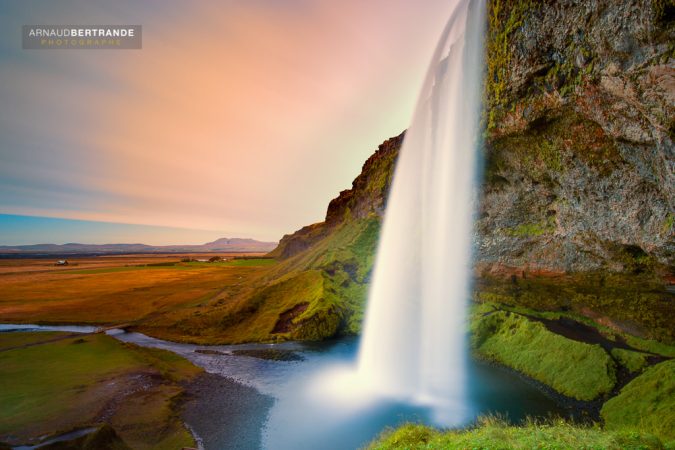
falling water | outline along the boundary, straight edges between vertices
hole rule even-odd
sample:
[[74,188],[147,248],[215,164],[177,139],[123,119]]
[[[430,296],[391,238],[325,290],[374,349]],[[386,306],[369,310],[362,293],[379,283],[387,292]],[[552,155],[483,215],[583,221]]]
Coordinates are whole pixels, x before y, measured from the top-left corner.
[[478,153],[478,132],[483,64],[484,0],[459,0],[437,46],[418,103],[416,111],[400,152],[390,193],[372,283],[359,356],[358,378],[384,395],[435,405],[447,416],[437,419],[449,425],[462,421],[465,408],[466,308],[470,290],[471,242]]

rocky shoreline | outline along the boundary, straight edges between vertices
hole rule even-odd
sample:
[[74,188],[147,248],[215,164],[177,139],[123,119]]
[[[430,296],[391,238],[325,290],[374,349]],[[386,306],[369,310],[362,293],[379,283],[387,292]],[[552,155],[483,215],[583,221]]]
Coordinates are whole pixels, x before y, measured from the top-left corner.
[[261,448],[262,433],[268,413],[274,402],[271,397],[261,394],[257,390],[222,376],[205,372],[184,385],[185,392],[180,413],[183,420],[198,438],[205,449],[223,448],[245,450]]

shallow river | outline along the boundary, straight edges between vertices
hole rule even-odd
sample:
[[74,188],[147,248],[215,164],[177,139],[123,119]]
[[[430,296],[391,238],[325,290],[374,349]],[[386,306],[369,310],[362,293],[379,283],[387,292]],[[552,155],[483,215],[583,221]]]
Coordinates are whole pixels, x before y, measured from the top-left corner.
[[[264,426],[257,436],[236,435],[221,432],[217,439],[201,434],[203,441],[215,448],[249,448],[261,445],[269,449],[350,449],[362,447],[388,426],[392,427],[408,421],[438,424],[437,412],[425,406],[387,400],[364,394],[349,376],[355,362],[358,343],[357,339],[344,339],[321,344],[292,342],[280,344],[251,344],[231,346],[204,346],[167,342],[138,333],[113,330],[107,333],[122,341],[172,351],[188,359],[208,372],[232,379],[274,399],[271,408],[250,409],[256,414],[265,415]],[[545,416],[549,414],[564,414],[555,403],[535,388],[507,370],[475,361],[470,361],[466,405],[460,410],[443,412],[457,417],[455,422],[468,424],[481,414],[500,413],[517,422],[527,416]],[[93,327],[61,326],[0,325],[0,332],[45,330],[50,331],[91,332]],[[187,423],[199,435],[199,424]]]

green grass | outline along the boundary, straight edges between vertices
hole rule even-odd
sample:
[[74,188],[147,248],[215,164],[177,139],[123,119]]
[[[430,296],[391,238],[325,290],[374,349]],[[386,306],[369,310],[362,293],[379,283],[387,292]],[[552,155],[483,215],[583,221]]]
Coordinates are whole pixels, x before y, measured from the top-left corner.
[[270,277],[278,278],[290,273],[308,270],[321,270],[326,281],[325,295],[344,319],[344,332],[354,334],[360,332],[367,292],[367,279],[373,267],[381,222],[375,217],[349,221],[333,230],[329,235],[305,251],[279,263],[270,273]]
[[9,348],[37,343],[52,339],[59,338],[68,334],[69,333],[55,332],[9,332],[0,334],[0,350],[2,349]]
[[508,304],[514,300],[513,297],[492,292],[480,292],[477,296],[483,312],[485,312],[497,309],[540,318],[555,320],[562,318],[568,318],[597,329],[599,333],[611,340],[622,339],[630,346],[638,350],[667,357],[675,357],[675,346],[671,345],[652,339],[648,339],[635,336],[601,324],[590,318],[573,311],[550,310],[539,310],[516,305]]
[[[494,301],[505,304],[519,306],[539,311],[565,311],[594,320],[612,328],[613,332],[623,335],[622,329],[629,330],[646,338],[668,344],[675,344],[675,329],[672,325],[673,305],[675,301],[675,295],[666,291],[663,279],[644,267],[640,268],[640,258],[629,258],[617,251],[617,258],[624,257],[616,262],[634,270],[645,269],[644,273],[615,273],[600,270],[586,273],[577,273],[555,276],[538,276],[530,273],[526,278],[509,279],[486,276],[481,277],[478,282],[477,295],[479,300]],[[657,352],[670,351],[661,345],[644,342],[646,346],[663,348]],[[671,345],[671,353],[675,348]]]
[[226,261],[214,262],[200,262],[178,263],[162,263],[142,265],[115,267],[72,270],[65,270],[57,272],[63,274],[93,274],[110,273],[143,270],[188,270],[208,268],[239,267],[251,267],[268,266],[276,264],[275,259],[263,258],[253,258],[249,259],[234,259]]
[[637,349],[656,354],[673,358],[675,358],[675,346],[654,340],[650,339],[645,339],[624,333],[620,334],[626,341],[628,345]]
[[540,423],[530,422],[522,426],[512,426],[498,419],[490,418],[479,420],[479,426],[464,430],[442,431],[416,424],[406,424],[394,430],[387,430],[367,448],[373,450],[404,449],[549,449],[659,449],[664,448],[659,439],[649,434],[623,431],[605,431],[597,427],[576,426],[562,421]]
[[[266,266],[254,280],[241,286],[235,282],[230,291],[221,293],[220,298],[211,310],[195,311],[168,318],[162,328],[143,330],[156,335],[168,330],[159,337],[211,343],[274,342],[286,340],[323,340],[341,333],[354,334],[360,330],[367,292],[367,280],[374,261],[379,229],[379,220],[376,216],[365,219],[355,219],[338,226],[303,252],[279,261],[268,259],[235,260],[217,264],[262,264]],[[293,318],[288,331],[271,333],[283,314],[302,304],[307,304],[306,309]],[[212,266],[205,263],[190,263]]]
[[[193,439],[167,406],[182,390],[175,382],[187,380],[201,371],[186,360],[168,352],[125,344],[103,334],[64,339],[56,342],[0,352],[0,436],[14,435],[24,439],[66,430],[95,423],[101,411],[121,393],[130,376],[153,373],[165,380],[140,396],[140,404],[133,408],[134,414],[145,419],[137,422],[129,420],[132,416],[128,407],[134,400],[126,400],[120,407],[119,413],[112,417],[113,425],[132,448],[162,448],[163,442],[180,442],[185,446],[193,446]],[[40,335],[44,340],[68,334],[62,333],[13,333],[0,338],[0,347],[34,343]]]
[[[298,273],[290,273],[258,291],[240,304],[230,310],[222,317],[220,325],[226,330],[222,333],[230,343],[298,339],[320,340],[335,333],[340,318],[332,313],[336,306],[326,294],[324,288],[325,277],[320,270],[308,270]],[[307,308],[293,319],[288,332],[271,334],[281,314],[301,304],[307,304]],[[317,330],[313,328],[316,321],[325,322],[326,329]]]
[[628,350],[616,348],[611,351],[612,356],[618,360],[629,372],[633,373],[641,371],[647,364],[647,357],[644,353]]
[[208,267],[228,267],[232,266],[237,267],[251,267],[268,266],[276,264],[278,262],[274,259],[270,258],[247,258],[245,259],[233,259],[225,261],[213,262],[209,263],[205,262],[194,262],[188,263],[189,266]]
[[472,337],[472,344],[478,356],[507,365],[553,388],[562,394],[581,400],[592,400],[611,391],[616,381],[614,360],[598,345],[592,345],[571,340],[547,330],[543,324],[514,313],[499,310],[483,316],[490,305],[482,305],[474,313],[471,325]]
[[[136,367],[138,363],[133,354],[124,350],[114,339],[98,336],[88,337],[86,344],[75,344],[70,340],[0,353],[1,380],[3,388],[0,392],[0,433],[7,433],[28,423],[41,421],[56,414],[66,404],[78,387],[91,385],[94,380],[115,371],[122,371]],[[17,338],[25,337],[27,342],[36,340],[34,333],[18,333],[13,337],[15,346]],[[50,333],[51,337],[58,336],[58,333]]]
[[661,437],[670,448],[675,448],[675,360],[669,360],[649,368],[642,374],[623,387],[619,394],[605,403],[601,411],[601,415],[605,422],[606,428],[612,430],[645,430]]

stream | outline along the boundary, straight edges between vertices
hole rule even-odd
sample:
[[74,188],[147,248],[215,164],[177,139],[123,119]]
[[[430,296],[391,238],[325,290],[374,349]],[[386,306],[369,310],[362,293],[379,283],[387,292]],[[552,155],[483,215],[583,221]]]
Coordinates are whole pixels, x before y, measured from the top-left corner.
[[[214,392],[211,401],[228,403],[232,411],[223,411],[226,422],[230,413],[236,425],[230,432],[219,432],[199,423],[198,415],[186,418],[187,424],[204,443],[206,449],[238,448],[295,449],[309,448],[336,449],[351,449],[363,447],[387,427],[394,427],[406,422],[417,422],[438,425],[439,421],[430,408],[402,401],[373,397],[354,384],[352,375],[358,350],[358,338],[349,338],[319,343],[288,342],[279,344],[253,344],[208,346],[176,343],[153,338],[139,333],[109,329],[108,334],[121,341],[171,351],[189,360],[209,373],[226,378],[229,384],[223,384],[225,392]],[[507,370],[478,361],[468,359],[467,393],[470,410],[446,411],[461,418],[460,422],[468,425],[480,415],[499,414],[518,422],[526,417],[540,417],[553,414],[564,415],[564,411],[535,387]],[[61,331],[90,333],[96,328],[87,326],[49,326],[0,324],[0,332],[25,331]],[[243,426],[253,419],[265,424],[261,428]],[[255,402],[261,395],[273,399],[268,403]],[[238,396],[234,404],[229,401],[230,394]],[[220,406],[216,403],[207,406],[218,411]],[[243,410],[249,417],[241,417]]]

